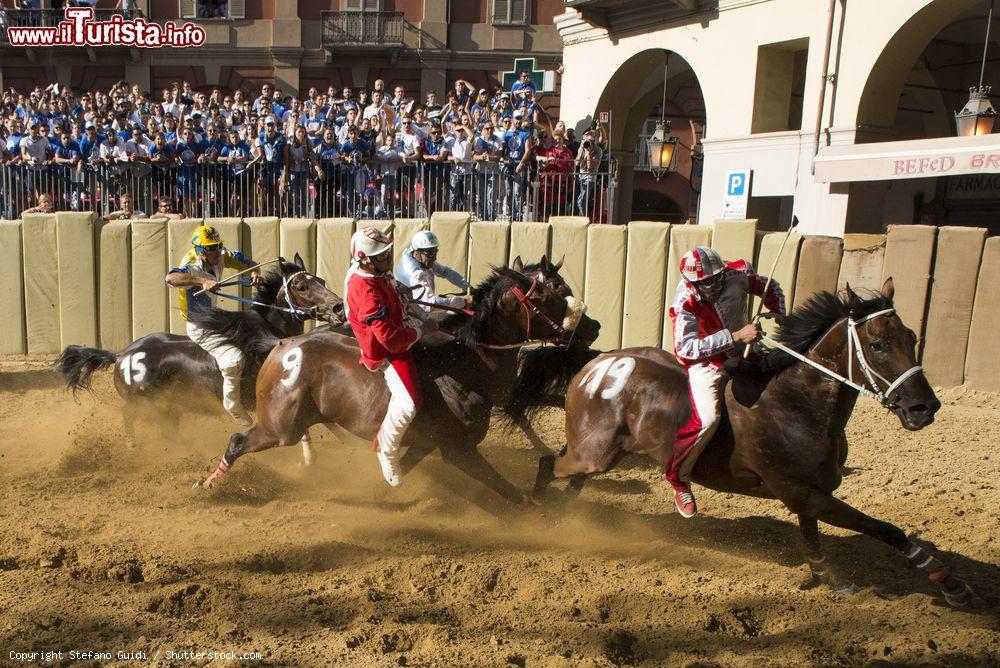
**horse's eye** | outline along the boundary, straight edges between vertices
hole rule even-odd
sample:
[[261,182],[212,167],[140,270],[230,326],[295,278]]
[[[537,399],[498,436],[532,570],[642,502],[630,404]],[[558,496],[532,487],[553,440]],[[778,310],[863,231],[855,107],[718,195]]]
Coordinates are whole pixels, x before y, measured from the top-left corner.
[[874,352],[883,352],[885,349],[885,344],[880,340],[875,340],[870,343],[870,349]]

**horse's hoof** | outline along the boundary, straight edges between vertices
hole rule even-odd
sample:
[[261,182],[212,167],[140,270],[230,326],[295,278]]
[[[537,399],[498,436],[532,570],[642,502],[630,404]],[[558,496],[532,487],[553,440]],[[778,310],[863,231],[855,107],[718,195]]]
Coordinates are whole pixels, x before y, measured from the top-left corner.
[[862,589],[855,584],[847,581],[842,581],[831,585],[834,595],[838,598],[848,598],[858,594]]
[[942,589],[943,594],[947,603],[953,607],[960,608],[967,607],[974,604],[978,598],[964,580],[954,575],[949,575],[943,584]]
[[203,482],[199,480],[194,483],[192,487],[193,490],[199,490],[204,488],[203,483]]

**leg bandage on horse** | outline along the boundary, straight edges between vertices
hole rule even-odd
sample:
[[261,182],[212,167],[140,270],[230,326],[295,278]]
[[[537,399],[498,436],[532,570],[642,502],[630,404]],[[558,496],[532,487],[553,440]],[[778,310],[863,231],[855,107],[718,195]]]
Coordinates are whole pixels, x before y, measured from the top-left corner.
[[376,444],[379,450],[387,459],[394,460],[398,458],[400,444],[405,433],[420,407],[422,402],[415,366],[411,358],[407,357],[391,360],[383,370],[383,374],[390,392],[389,406],[376,438]]
[[712,365],[704,364],[688,367],[689,394],[692,408],[691,415],[687,423],[679,429],[674,441],[673,453],[664,466],[667,480],[674,486],[686,485],[690,480],[694,465],[707,444],[714,435],[720,420],[724,385],[726,381],[726,375],[723,370]]

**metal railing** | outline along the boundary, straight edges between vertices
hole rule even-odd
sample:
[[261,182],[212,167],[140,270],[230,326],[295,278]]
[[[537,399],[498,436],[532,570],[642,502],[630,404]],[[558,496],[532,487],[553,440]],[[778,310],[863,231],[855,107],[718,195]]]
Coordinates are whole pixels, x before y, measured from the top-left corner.
[[582,215],[598,223],[608,222],[609,198],[618,178],[612,171],[585,173],[552,169],[520,173],[504,164],[427,162],[411,163],[367,161],[356,163],[308,163],[286,170],[280,165],[262,163],[240,166],[206,163],[188,165],[137,163],[86,165],[45,164],[33,165],[14,163],[0,166],[0,218],[17,219],[44,194],[48,196],[55,211],[96,211],[101,217],[119,209],[121,194],[130,194],[134,209],[149,215],[156,211],[159,197],[169,197],[172,209],[193,217],[232,217],[263,216],[324,218],[351,217],[371,219],[426,218],[436,211],[469,211],[477,220],[544,221],[555,215]]
[[[64,9],[35,9],[25,10],[0,8],[0,38],[5,44],[7,40],[7,27],[55,27],[66,18]],[[116,15],[131,19],[142,16],[142,12],[137,9],[128,11],[120,9],[94,9],[94,21],[105,21]]]
[[322,11],[322,46],[327,47],[402,47],[404,43],[404,25],[403,12],[348,11]]

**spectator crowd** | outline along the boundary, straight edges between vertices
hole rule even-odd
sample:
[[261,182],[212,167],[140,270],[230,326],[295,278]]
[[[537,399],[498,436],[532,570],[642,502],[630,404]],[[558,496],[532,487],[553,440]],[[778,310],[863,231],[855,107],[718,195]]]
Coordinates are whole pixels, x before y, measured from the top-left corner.
[[291,96],[267,82],[256,92],[195,91],[188,82],[177,82],[152,94],[121,81],[107,91],[77,92],[58,84],[29,91],[6,90],[0,94],[0,196],[3,217],[17,217],[24,210],[96,210],[104,214],[140,214],[163,211],[190,216],[421,217],[439,210],[467,210],[483,220],[545,220],[549,215],[574,214],[602,220],[610,170],[604,127],[594,122],[579,138],[562,120],[554,123],[539,104],[539,95],[526,71],[510,89],[480,87],[459,78],[442,98],[431,90],[421,103],[398,84],[390,90],[378,79],[371,90],[310,88],[304,97]]

